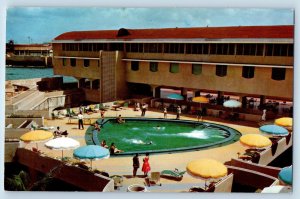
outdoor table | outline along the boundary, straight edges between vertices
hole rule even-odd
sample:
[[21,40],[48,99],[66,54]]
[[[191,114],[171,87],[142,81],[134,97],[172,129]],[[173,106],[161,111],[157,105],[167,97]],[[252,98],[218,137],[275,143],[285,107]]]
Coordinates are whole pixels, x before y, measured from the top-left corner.
[[118,107],[119,108],[122,106],[118,104],[114,104],[116,105],[112,105],[112,109],[113,107],[116,112]]

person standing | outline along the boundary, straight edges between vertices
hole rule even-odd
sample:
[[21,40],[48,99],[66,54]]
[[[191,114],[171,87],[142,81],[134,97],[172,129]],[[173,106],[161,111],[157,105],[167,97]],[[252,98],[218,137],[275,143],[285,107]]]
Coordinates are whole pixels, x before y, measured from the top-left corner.
[[164,115],[164,119],[168,118],[167,117],[167,108],[165,106],[163,111]]
[[137,177],[136,176],[137,171],[140,166],[138,154],[137,152],[136,154],[133,158],[133,177]]
[[144,159],[143,158],[143,162],[142,171],[143,171],[145,176],[147,176],[149,171],[151,170],[149,160],[149,153],[146,153],[146,155]]
[[261,117],[262,121],[266,121],[266,111],[268,110],[264,109],[263,110],[262,119]]
[[177,112],[176,119],[180,119],[181,109],[179,105],[177,108]]
[[146,108],[146,104],[144,102],[142,106],[142,111],[141,116],[145,116]]
[[81,111],[78,115],[78,129],[81,129],[81,126],[83,130],[84,129],[83,122],[83,115]]
[[103,110],[100,111],[101,117],[101,119],[105,119],[104,118],[105,111]]

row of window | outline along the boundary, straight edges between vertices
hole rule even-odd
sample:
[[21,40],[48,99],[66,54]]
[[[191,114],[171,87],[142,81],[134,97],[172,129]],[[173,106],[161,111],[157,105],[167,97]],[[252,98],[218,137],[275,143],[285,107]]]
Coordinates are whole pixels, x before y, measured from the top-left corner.
[[[286,69],[284,68],[272,68],[272,74],[271,78],[274,80],[285,80]],[[250,78],[254,78],[255,71],[255,67],[251,66],[243,66],[242,73],[242,77],[250,79]],[[216,65],[216,70],[215,72],[216,76],[223,77],[227,75],[227,65]],[[194,75],[200,75],[202,72],[202,64],[192,64],[192,69],[191,73]],[[169,70],[170,73],[179,73],[179,63],[170,63]],[[157,72],[158,70],[158,62],[150,62],[149,65],[149,70],[152,72]],[[138,71],[139,69],[139,62],[137,61],[132,61],[131,64],[131,70],[134,71]]]
[[[77,63],[76,59],[74,58],[70,58],[70,64],[72,67],[76,67]],[[89,67],[90,65],[90,60],[88,59],[83,59],[83,66],[85,67]],[[62,64],[63,66],[67,66],[67,59],[65,58],[62,59]],[[99,66],[99,60],[98,62],[98,68]]]
[[293,56],[293,44],[232,44],[227,43],[217,44],[213,43],[209,44],[203,43],[194,44],[172,43],[112,43],[62,43],[62,51],[98,51],[102,50],[109,51],[122,51],[126,50],[126,52],[154,53],[165,53],[188,54],[199,54],[222,55],[240,55],[263,56]]
[[[286,70],[285,68],[272,68],[272,74],[271,78],[275,80],[285,80],[285,76]],[[251,66],[243,66],[242,73],[242,77],[247,78],[254,78],[255,71],[255,67]],[[216,65],[216,70],[215,74],[220,77],[223,77],[227,75],[227,65]],[[191,73],[194,75],[200,75],[202,72],[202,64],[192,64],[192,69]],[[179,63],[170,63],[169,72],[172,73],[179,73]],[[149,65],[149,70],[152,72],[157,72],[158,70],[158,62],[150,62]],[[131,70],[134,71],[138,71],[139,69],[139,62],[137,61],[132,61],[131,64]],[[89,67],[90,65],[90,60],[88,59],[83,59],[83,66],[85,67]],[[75,58],[70,58],[70,66],[75,67],[77,63]],[[64,58],[62,60],[62,64],[63,66],[67,66],[67,60],[68,59]],[[99,67],[99,63],[98,61],[98,65]]]

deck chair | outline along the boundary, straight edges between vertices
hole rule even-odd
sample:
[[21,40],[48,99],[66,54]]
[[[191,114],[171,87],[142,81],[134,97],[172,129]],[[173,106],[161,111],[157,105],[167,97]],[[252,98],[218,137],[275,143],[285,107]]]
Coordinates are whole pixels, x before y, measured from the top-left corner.
[[69,108],[65,109],[67,110],[67,115],[70,117],[75,116],[74,111]]
[[147,185],[150,187],[151,186],[157,185],[161,186],[162,184],[160,182],[160,172],[151,172],[151,173],[150,177],[146,178]]
[[95,112],[99,112],[100,110],[100,106],[101,105],[97,104],[93,106],[95,107],[92,109],[94,113]]
[[114,181],[114,188],[117,189],[118,189],[123,186],[123,177],[121,176],[116,175],[109,177],[112,178]]
[[182,180],[183,176],[184,175],[186,171],[181,171],[183,172],[178,171],[178,169],[174,169],[176,170],[164,170],[160,173],[161,177],[172,179],[179,181]]
[[124,109],[128,108],[129,104],[128,102],[125,102],[123,106],[123,110]]

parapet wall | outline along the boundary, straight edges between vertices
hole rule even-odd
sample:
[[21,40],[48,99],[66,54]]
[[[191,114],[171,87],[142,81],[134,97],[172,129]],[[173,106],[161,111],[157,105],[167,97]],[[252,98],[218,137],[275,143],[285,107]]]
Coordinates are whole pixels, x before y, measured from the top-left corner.
[[26,166],[32,170],[44,173],[48,173],[54,169],[53,173],[53,177],[54,177],[63,181],[71,184],[83,190],[88,191],[110,192],[114,190],[114,183],[112,179],[98,174],[93,173],[93,172],[69,165],[68,163],[57,160],[46,156],[42,156],[38,153],[25,149],[17,149],[15,158],[17,162],[25,166]]

